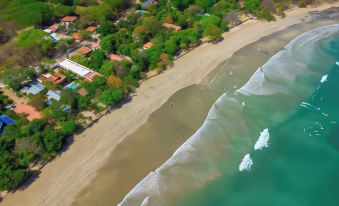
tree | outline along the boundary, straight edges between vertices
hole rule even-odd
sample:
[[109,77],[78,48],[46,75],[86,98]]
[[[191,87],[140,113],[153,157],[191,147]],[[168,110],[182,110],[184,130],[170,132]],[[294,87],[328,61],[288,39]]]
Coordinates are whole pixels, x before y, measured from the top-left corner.
[[121,88],[123,86],[123,82],[122,81],[119,77],[112,75],[107,78],[107,83],[109,86],[113,86],[117,88]]
[[82,30],[79,32],[82,40],[91,40],[92,39],[91,32],[90,32],[86,30]]
[[109,53],[110,52],[114,52],[116,50],[115,35],[113,34],[109,35],[108,35],[103,38],[102,39],[100,43],[101,49],[105,52]]
[[65,135],[70,135],[76,131],[77,127],[77,125],[75,121],[73,120],[67,120],[69,121],[62,122],[61,125],[61,132]]
[[23,48],[30,49],[35,47],[40,49],[42,53],[45,53],[52,48],[53,44],[50,36],[45,32],[41,30],[37,29],[30,29],[25,31],[24,31],[19,34],[16,42],[19,47]]
[[102,38],[108,35],[113,34],[115,33],[116,29],[116,27],[110,22],[106,22],[104,23],[98,27],[97,32],[98,33],[99,33],[101,38]]
[[101,67],[100,68],[99,72],[106,77],[110,76],[108,75],[114,74],[114,67],[113,63],[107,60],[104,60]]
[[216,38],[221,37],[222,31],[220,28],[215,25],[211,25],[213,24],[209,25],[205,28],[203,32],[203,36],[207,37],[211,40],[215,39]]
[[212,6],[216,1],[217,0],[195,0],[195,4],[196,4],[202,8],[204,8],[206,10]]
[[92,52],[89,59],[90,59],[90,67],[97,71],[99,70],[102,65],[103,62],[106,57],[105,53],[101,50],[96,50]]
[[99,98],[99,101],[106,105],[111,105],[119,101],[123,98],[124,94],[124,92],[122,88],[112,88],[108,90],[105,90]]
[[46,98],[45,95],[41,94],[37,94],[35,95],[34,95],[29,99],[28,104],[29,104],[39,110],[42,110],[46,105],[46,101],[45,103]]

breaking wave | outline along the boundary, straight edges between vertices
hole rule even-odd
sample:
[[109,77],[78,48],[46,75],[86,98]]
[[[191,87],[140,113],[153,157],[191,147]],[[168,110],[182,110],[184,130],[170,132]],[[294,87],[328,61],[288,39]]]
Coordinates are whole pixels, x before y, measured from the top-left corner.
[[[338,34],[339,26],[338,24],[315,29],[305,33],[294,39],[256,71],[250,79],[243,87],[231,94],[225,93],[219,97],[210,110],[201,128],[181,146],[177,150],[172,157],[157,169],[151,172],[125,196],[119,206],[158,206],[173,205],[174,199],[179,199],[187,194],[200,189],[221,176],[230,175],[243,170],[249,170],[253,163],[250,154],[253,150],[260,150],[267,147],[270,136],[267,128],[285,120],[296,108],[304,100],[314,91],[314,86],[320,81],[326,81],[322,77],[327,71],[328,65],[323,65],[324,59],[336,63],[336,58],[330,57],[321,45],[326,43],[327,38]],[[301,106],[311,109],[318,109],[304,101]],[[282,104],[272,104],[272,102],[282,102]],[[261,133],[258,140],[258,135],[261,130]]]

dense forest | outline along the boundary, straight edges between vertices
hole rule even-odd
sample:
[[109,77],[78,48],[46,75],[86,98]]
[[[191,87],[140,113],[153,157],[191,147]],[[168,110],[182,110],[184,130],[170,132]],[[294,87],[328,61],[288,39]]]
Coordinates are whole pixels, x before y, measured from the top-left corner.
[[[15,91],[19,91],[22,86],[22,82],[34,80],[42,73],[48,71],[52,73],[49,66],[54,64],[54,57],[79,44],[72,39],[62,39],[56,42],[52,41],[43,29],[57,22],[66,15],[76,15],[80,20],[71,26],[73,30],[79,31],[82,40],[100,42],[100,49],[93,51],[87,56],[76,55],[71,57],[72,60],[90,68],[103,75],[94,78],[93,82],[83,81],[70,73],[63,71],[68,82],[77,81],[80,88],[85,88],[89,95],[82,96],[71,90],[64,90],[60,87],[49,84],[45,85],[47,89],[61,89],[61,99],[47,106],[44,94],[28,95],[28,103],[43,113],[43,118],[28,122],[24,116],[16,114],[12,111],[6,111],[2,106],[1,111],[16,120],[15,124],[6,127],[4,132],[0,139],[0,190],[7,190],[14,189],[32,172],[27,168],[38,160],[48,160],[56,156],[68,136],[74,133],[78,126],[77,122],[80,112],[91,110],[102,111],[102,105],[113,106],[122,100],[138,86],[138,81],[145,77],[146,73],[151,70],[161,71],[172,64],[174,57],[183,51],[199,45],[202,39],[212,40],[221,37],[222,33],[228,30],[230,25],[235,25],[241,21],[238,17],[243,14],[249,14],[269,21],[274,20],[277,15],[282,16],[291,3],[302,7],[306,5],[303,0],[292,2],[288,0],[174,0],[159,0],[145,7],[140,4],[134,4],[130,1],[120,0],[0,0],[0,74],[5,85]],[[94,40],[85,28],[89,26],[98,26],[97,31],[100,36],[100,40]],[[118,54],[129,58],[125,61],[110,61],[107,54]],[[181,28],[176,30],[163,27],[164,22]],[[8,104],[6,97],[2,95],[0,99],[2,105]],[[148,49],[143,49],[143,45],[150,42],[154,45]],[[30,67],[34,65],[40,67],[40,73]],[[65,105],[71,108],[66,110]]]

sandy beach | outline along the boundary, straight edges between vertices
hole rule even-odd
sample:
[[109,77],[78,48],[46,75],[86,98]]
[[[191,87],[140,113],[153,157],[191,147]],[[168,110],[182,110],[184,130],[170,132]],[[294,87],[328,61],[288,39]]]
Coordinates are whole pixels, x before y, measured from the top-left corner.
[[108,157],[121,141],[146,122],[150,115],[168,100],[174,93],[183,88],[201,82],[207,75],[213,71],[215,67],[230,57],[236,51],[245,46],[258,40],[263,37],[284,29],[294,24],[299,23],[308,17],[307,12],[318,10],[323,10],[333,6],[339,6],[339,2],[334,4],[324,4],[320,6],[301,9],[297,8],[286,12],[286,17],[273,22],[267,22],[256,20],[251,20],[239,26],[224,34],[224,40],[218,44],[205,44],[195,49],[191,52],[174,62],[174,67],[167,70],[163,73],[142,83],[132,101],[115,110],[103,117],[94,125],[86,130],[75,138],[76,140],[67,150],[43,168],[39,177],[26,188],[18,191],[12,194],[7,195],[0,205],[17,206],[24,206],[28,205],[33,206],[63,206],[70,205],[74,198],[81,189],[88,184],[95,175],[98,169],[102,167]]

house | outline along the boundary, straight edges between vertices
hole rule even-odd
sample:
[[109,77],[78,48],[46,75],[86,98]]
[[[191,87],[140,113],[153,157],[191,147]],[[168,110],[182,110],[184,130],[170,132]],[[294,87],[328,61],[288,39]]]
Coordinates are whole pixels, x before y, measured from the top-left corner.
[[164,23],[163,26],[164,27],[168,29],[175,29],[173,30],[178,31],[182,29],[182,27],[180,26],[176,26],[178,25],[168,23]]
[[92,71],[88,68],[75,62],[68,59],[66,59],[59,63],[59,64],[62,68],[71,72],[81,77],[84,77]]
[[48,33],[54,33],[59,29],[59,25],[58,24],[54,24],[52,25],[46,29],[44,31]]
[[84,56],[88,55],[91,51],[91,49],[87,47],[83,46],[85,47],[82,47],[77,50],[76,51],[77,54]]
[[38,81],[41,83],[47,82],[51,82],[52,84],[57,85],[61,84],[65,81],[66,77],[62,74],[58,73],[54,74],[46,73],[48,74],[45,74],[39,77],[37,80]]
[[144,50],[145,49],[151,49],[149,48],[153,47],[153,43],[151,42],[149,42],[143,45]]
[[86,32],[87,31],[91,33],[94,34],[96,30],[96,27],[94,26],[90,26],[86,28]]
[[79,88],[81,89],[77,90],[77,93],[81,96],[87,96],[88,95],[88,91],[84,88]]
[[30,121],[32,121],[36,119],[40,119],[42,117],[40,112],[38,111],[33,107],[25,104],[21,104],[21,105],[16,106],[14,110],[17,114],[23,114],[27,115],[27,119]]
[[53,103],[53,99],[55,101],[59,101],[61,98],[61,92],[59,90],[53,91],[54,90],[49,90],[46,95],[47,95],[47,104],[50,105]]
[[79,42],[81,38],[81,37],[80,33],[76,32],[74,32],[73,34],[72,32],[72,37],[75,41]]
[[73,23],[77,20],[77,16],[64,16],[66,17],[62,18],[61,22],[64,26],[68,27],[69,25]]
[[2,133],[5,126],[14,124],[15,122],[16,121],[6,115],[1,115],[0,118],[0,132]]
[[21,92],[27,94],[31,94],[35,95],[39,93],[45,89],[45,86],[40,83],[36,81],[31,82],[28,86],[23,87],[20,91]]
[[126,61],[129,60],[125,57],[120,55],[114,54],[109,54],[108,57],[109,60],[112,61],[116,61],[120,62],[122,61]]

